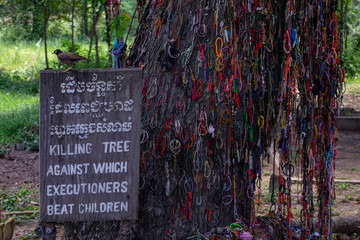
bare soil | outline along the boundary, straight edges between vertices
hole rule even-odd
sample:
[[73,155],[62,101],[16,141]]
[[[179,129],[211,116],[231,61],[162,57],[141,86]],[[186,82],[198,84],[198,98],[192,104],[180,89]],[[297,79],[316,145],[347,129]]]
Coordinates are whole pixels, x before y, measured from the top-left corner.
[[[0,189],[8,191],[17,191],[22,187],[26,185],[39,187],[39,153],[14,151],[0,160]],[[339,131],[337,147],[338,151],[337,161],[336,178],[346,180],[356,180],[360,181],[360,162],[359,158],[360,154],[360,132],[352,131]],[[360,184],[350,184],[342,183],[337,185],[336,190],[337,198],[335,201],[333,213],[336,215],[360,215]],[[269,195],[268,189],[270,176],[272,172],[272,163],[264,167],[264,177],[262,185],[262,205],[258,212],[261,216],[269,211],[270,205],[267,195]],[[28,221],[17,223],[15,228],[14,239],[20,238],[22,235],[28,234],[37,227],[38,223],[35,221]],[[293,206],[294,216],[297,217],[296,213],[300,211],[300,206],[294,196],[294,204]],[[57,239],[60,239],[63,231],[61,225],[57,226],[58,234]],[[294,191],[299,187],[294,183]]]
[[15,191],[26,185],[39,186],[39,154],[37,153],[26,152],[16,151],[11,151],[11,153],[4,158],[0,159],[0,189],[4,190]]
[[340,109],[340,115],[343,116],[360,116],[360,94],[356,94],[346,93],[345,92],[343,100],[343,104]]

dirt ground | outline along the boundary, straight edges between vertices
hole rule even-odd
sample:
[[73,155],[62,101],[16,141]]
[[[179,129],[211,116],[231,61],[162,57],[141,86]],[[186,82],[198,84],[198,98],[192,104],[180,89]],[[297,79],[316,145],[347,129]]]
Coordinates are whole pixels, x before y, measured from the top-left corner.
[[340,113],[341,116],[359,116],[360,114],[360,94],[356,93],[345,93],[344,96],[343,100],[343,104],[340,109],[341,112]]
[[6,190],[17,190],[24,186],[28,184],[34,186],[39,186],[39,153],[33,153],[17,151],[13,151],[4,158],[0,160],[0,189]]

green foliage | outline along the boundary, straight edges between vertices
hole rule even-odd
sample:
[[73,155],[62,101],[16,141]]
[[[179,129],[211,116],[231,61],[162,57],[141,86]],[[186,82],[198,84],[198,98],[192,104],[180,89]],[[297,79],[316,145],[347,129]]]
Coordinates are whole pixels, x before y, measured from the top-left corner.
[[[3,52],[0,56],[0,145],[2,154],[6,154],[9,144],[20,143],[26,143],[27,150],[37,151],[39,142],[39,71],[45,68],[44,53],[44,45],[40,42],[23,41],[15,43],[8,42],[0,42],[0,48]],[[71,42],[67,40],[62,41],[56,40],[52,40],[48,42],[49,56],[49,66],[55,69],[64,69],[69,66],[61,63],[54,54],[50,54],[56,49],[61,48],[64,52],[71,48]],[[99,46],[100,58],[100,62],[97,66],[95,59],[95,53],[94,49],[90,58],[92,61],[85,61],[77,63],[76,68],[107,68],[107,54],[108,50],[105,42],[100,42]],[[86,56],[88,51],[88,46],[87,42],[77,41],[76,48],[76,53]]]
[[273,201],[276,202],[278,198],[279,193],[279,189],[275,189],[274,192],[275,193],[270,192],[266,192],[265,195],[265,202],[272,203]]
[[[71,41],[67,39],[63,39],[61,43],[61,50],[64,52],[72,52],[72,43]],[[75,43],[74,45],[75,51],[76,52],[80,49],[80,45]]]
[[123,37],[125,41],[125,36],[128,23],[132,20],[131,19],[130,15],[126,12],[123,12],[125,13],[119,15],[114,18],[111,24],[111,28],[112,34],[116,34],[114,35],[119,38]]
[[360,93],[360,74],[357,74],[357,75],[353,77],[347,76],[346,79],[346,92],[352,94],[359,95]]
[[35,202],[39,202],[39,197],[38,199],[39,191],[37,188],[26,186],[27,187],[22,187],[20,190],[12,192],[7,192],[4,190],[0,191],[0,208],[7,212],[12,211],[18,211],[37,210],[40,208],[32,203]]
[[[38,40],[43,37],[44,21],[44,16],[49,19],[52,15],[56,20],[63,18],[69,12],[69,0],[2,0],[3,7],[1,14],[1,18],[2,22],[1,27],[1,34],[4,39],[12,41],[29,40]],[[45,6],[46,11],[45,16],[44,15],[43,2]]]
[[360,174],[360,167],[355,167],[350,170],[356,171],[358,171],[356,172]]
[[[64,51],[72,51],[71,34],[71,14],[72,0],[2,0],[0,11],[0,47],[1,51],[0,60],[0,156],[7,154],[12,144],[25,142],[28,150],[38,150],[39,138],[39,71],[45,68],[44,43],[42,33],[44,20],[48,20],[47,25],[47,38],[53,40],[47,41],[49,68],[64,69],[68,67],[60,62],[55,55],[50,54],[58,47]],[[84,29],[86,19],[89,31],[91,26],[93,7],[95,6],[96,10],[101,9],[101,4],[106,4],[106,0],[84,0],[75,2],[75,53],[87,57],[89,49],[89,38]],[[90,57],[91,61],[83,61],[76,64],[76,68],[108,68],[109,48],[105,42],[106,37],[105,11],[103,11],[99,22],[96,27],[99,43],[99,64],[96,60],[95,43],[93,45]],[[119,17],[112,20],[112,38],[116,35],[120,35],[125,38],[129,28],[131,17],[137,5],[137,1],[129,0],[123,0]],[[138,24],[136,16],[129,35],[128,43],[132,41]]]
[[39,100],[39,70],[44,68],[44,58],[41,54],[40,42],[28,42],[22,41],[17,43],[5,42],[0,42],[0,47],[2,50],[0,57],[0,143],[5,154],[8,149],[10,144],[21,142],[27,143],[28,150],[38,150],[39,108],[38,109]]
[[1,143],[0,146],[0,158],[4,158],[5,156],[11,152],[11,145],[6,143]]
[[21,222],[25,222],[29,220],[34,220],[38,221],[39,219],[39,212],[35,212],[32,214],[25,214],[13,215],[14,218],[17,223]]
[[0,117],[1,121],[0,126],[0,144],[15,143],[20,143],[25,142],[29,148],[29,150],[38,150],[38,121],[39,115],[38,102],[38,95],[11,92],[0,90]]
[[39,239],[39,237],[34,231],[33,229],[29,234],[22,235],[21,237],[14,239],[17,240],[32,240]]
[[1,29],[1,34],[7,39],[11,41],[15,41],[19,39],[23,39],[27,40],[32,38],[32,27],[30,23],[32,16],[32,12],[34,8],[33,3],[29,0],[25,0],[21,1],[17,0],[3,0],[4,7],[2,10],[2,15],[3,19]]
[[[0,144],[4,146],[9,143],[23,142],[28,143],[29,150],[38,150],[38,121],[39,115],[38,102],[38,81],[32,78],[28,81],[21,79],[21,75],[18,71],[14,71],[11,75],[1,72],[0,75]],[[8,149],[4,147],[5,150]]]
[[354,187],[350,184],[352,183],[342,182],[337,182],[335,183],[336,187],[334,188],[342,190],[347,190],[352,188]]
[[344,46],[344,50],[343,55],[347,73],[347,76],[353,78],[356,74],[360,72],[360,17],[359,19],[360,11],[360,5],[359,1],[354,1],[346,0],[347,4],[345,10],[344,29],[345,33]]
[[[0,208],[5,212],[20,211],[24,211],[39,210],[38,204],[39,200],[39,191],[36,187],[25,186],[17,191],[13,191],[9,192],[4,190],[0,191]],[[17,223],[26,220],[35,219],[39,219],[39,212],[35,212],[32,214],[27,214],[13,215]],[[27,238],[30,239],[32,238]]]

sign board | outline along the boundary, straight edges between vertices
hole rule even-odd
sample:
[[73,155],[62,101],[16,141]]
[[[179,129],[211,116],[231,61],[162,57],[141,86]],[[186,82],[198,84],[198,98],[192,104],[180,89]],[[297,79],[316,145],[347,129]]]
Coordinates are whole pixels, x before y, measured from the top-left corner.
[[140,69],[91,69],[70,71],[65,74],[57,70],[45,70],[40,72],[40,222],[91,221],[124,220],[137,219],[138,190],[139,186],[140,132],[141,103],[142,74]]

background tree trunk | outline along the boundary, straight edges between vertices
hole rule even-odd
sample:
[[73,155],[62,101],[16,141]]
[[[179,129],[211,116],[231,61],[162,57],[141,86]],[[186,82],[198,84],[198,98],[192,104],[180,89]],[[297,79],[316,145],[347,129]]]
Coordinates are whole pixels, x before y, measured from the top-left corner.
[[88,5],[87,0],[82,0],[83,5],[82,10],[83,10],[82,13],[82,22],[81,33],[87,36],[89,35],[88,26]]
[[112,66],[112,55],[111,50],[113,46],[112,46],[110,33],[111,31],[111,24],[110,17],[107,4],[108,3],[104,2],[105,19],[106,31],[106,42],[108,46],[109,51],[108,54],[108,67],[111,68]]
[[96,7],[98,3],[96,0],[93,0],[92,3],[92,7],[93,11],[92,14],[93,18],[92,23],[92,27],[90,33],[90,37],[89,35],[90,40],[89,49],[87,58],[90,58],[91,52],[92,50],[93,38],[96,33],[96,26],[101,16],[103,9],[102,5],[100,4],[98,11],[96,11]]
[[69,240],[88,239],[99,239],[97,240],[106,239],[116,239],[118,233],[120,229],[120,222],[79,222],[77,223],[65,223],[65,230],[64,235],[65,239]]
[[45,60],[46,64],[46,68],[49,68],[48,58],[47,49],[47,32],[48,16],[46,6],[46,2],[45,0],[42,2],[43,14],[43,30],[44,46]]
[[96,59],[96,66],[99,66],[100,58],[99,60],[99,55],[98,40],[98,35],[96,29],[96,27],[94,32],[95,38],[95,43]]
[[32,22],[32,39],[38,40],[42,38],[43,36],[43,25],[41,19],[42,21],[42,3],[41,5],[42,0],[33,0]]
[[[353,216],[336,216],[332,217],[332,231],[335,233],[339,233],[352,234],[357,232],[357,230],[360,226],[360,216],[356,215],[351,215]],[[292,224],[296,226],[300,226],[301,222],[297,219],[292,220]],[[312,220],[312,224],[315,225],[317,224],[319,220],[315,218],[313,219]]]
[[73,0],[72,3],[72,8],[71,21],[71,25],[72,41],[72,52],[75,52],[74,34],[75,23],[74,20],[75,8],[76,0]]

